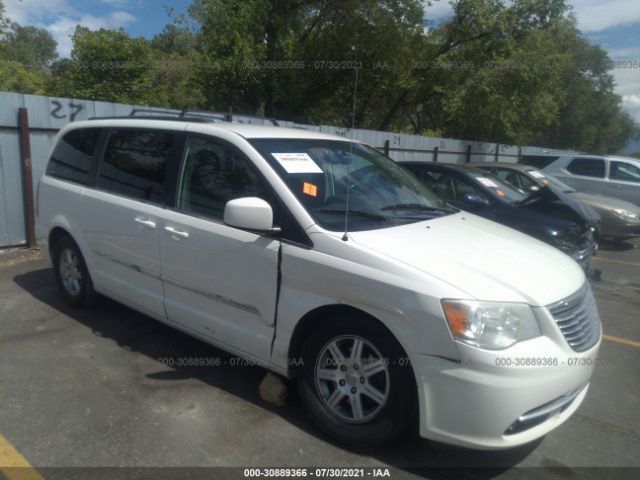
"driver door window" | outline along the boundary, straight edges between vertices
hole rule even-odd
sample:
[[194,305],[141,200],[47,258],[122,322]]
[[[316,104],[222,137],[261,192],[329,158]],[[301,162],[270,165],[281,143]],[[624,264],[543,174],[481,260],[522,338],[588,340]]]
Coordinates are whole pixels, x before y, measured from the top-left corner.
[[242,197],[258,197],[267,201],[274,206],[264,182],[252,164],[234,148],[223,143],[210,139],[192,137],[189,142],[178,189],[177,202],[177,209],[211,219],[222,221],[226,203],[230,200]]
[[610,164],[610,179],[629,182],[640,183],[640,168],[639,168],[632,164],[623,162],[611,161]]

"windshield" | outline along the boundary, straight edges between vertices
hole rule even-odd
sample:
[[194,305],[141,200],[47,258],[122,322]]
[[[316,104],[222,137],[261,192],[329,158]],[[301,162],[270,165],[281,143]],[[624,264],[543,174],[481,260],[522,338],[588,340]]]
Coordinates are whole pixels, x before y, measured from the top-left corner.
[[538,183],[542,183],[543,185],[547,185],[559,190],[564,193],[571,193],[575,191],[572,187],[554,177],[546,175],[545,173],[538,170],[531,170],[526,172],[532,177],[535,178]]
[[491,173],[486,171],[476,170],[467,173],[484,187],[489,190],[497,196],[508,203],[517,203],[523,201],[527,196],[525,193]]
[[344,231],[347,200],[349,213],[348,226],[349,231],[376,229],[426,220],[456,211],[447,206],[432,192],[410,173],[390,159],[371,147],[356,143],[344,141],[300,139],[255,139],[250,142],[272,166],[319,225],[330,231]]

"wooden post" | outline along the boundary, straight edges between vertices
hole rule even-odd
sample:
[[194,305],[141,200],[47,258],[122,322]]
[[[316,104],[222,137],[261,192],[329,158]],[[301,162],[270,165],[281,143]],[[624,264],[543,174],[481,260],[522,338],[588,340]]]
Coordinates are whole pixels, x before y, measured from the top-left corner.
[[23,198],[25,213],[25,227],[27,243],[30,248],[36,246],[34,201],[32,177],[32,159],[31,155],[28,110],[25,108],[19,108],[18,119],[20,135],[21,160],[23,183]]
[[384,141],[384,145],[383,149],[384,155],[389,156],[390,148],[390,142],[388,139]]
[[439,147],[436,146],[433,151],[433,162],[437,162],[438,160]]
[[226,121],[231,122],[233,121],[233,107],[231,106],[229,106],[227,115],[226,116]]
[[495,156],[494,161],[497,162],[499,161],[499,154],[500,144],[496,144]]
[[470,163],[471,161],[471,156],[472,146],[470,145],[468,145],[466,151],[466,163]]

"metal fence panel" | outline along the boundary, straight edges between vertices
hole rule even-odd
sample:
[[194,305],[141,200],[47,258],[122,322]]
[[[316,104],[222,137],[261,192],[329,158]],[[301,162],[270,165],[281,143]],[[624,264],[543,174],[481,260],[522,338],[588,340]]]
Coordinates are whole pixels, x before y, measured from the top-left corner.
[[0,246],[12,246],[26,243],[25,217],[24,212],[21,164],[20,159],[20,147],[18,135],[13,131],[2,129],[0,133]]

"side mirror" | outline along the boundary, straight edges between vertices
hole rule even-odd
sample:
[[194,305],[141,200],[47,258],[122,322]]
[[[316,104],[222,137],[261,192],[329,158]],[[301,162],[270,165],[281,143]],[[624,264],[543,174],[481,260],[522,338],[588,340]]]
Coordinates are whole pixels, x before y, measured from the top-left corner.
[[486,207],[490,205],[490,202],[485,198],[479,194],[475,193],[468,193],[463,196],[462,201],[464,204],[475,207]]
[[273,228],[273,211],[270,205],[262,199],[255,197],[243,197],[228,201],[225,206],[224,213],[224,223],[230,226],[248,230],[263,232],[275,232],[280,230]]

